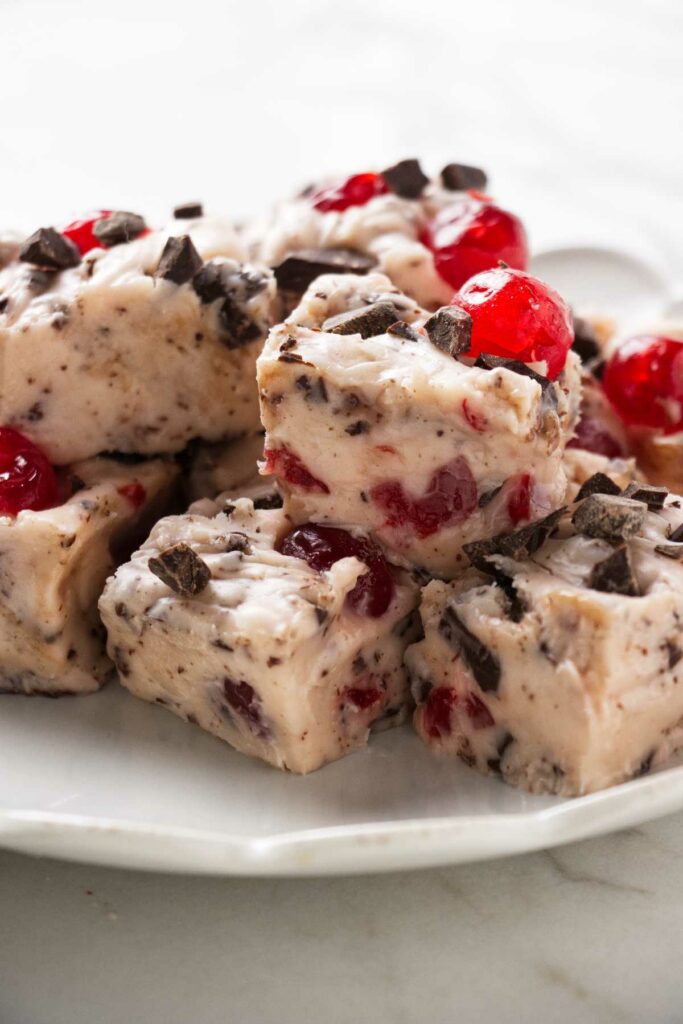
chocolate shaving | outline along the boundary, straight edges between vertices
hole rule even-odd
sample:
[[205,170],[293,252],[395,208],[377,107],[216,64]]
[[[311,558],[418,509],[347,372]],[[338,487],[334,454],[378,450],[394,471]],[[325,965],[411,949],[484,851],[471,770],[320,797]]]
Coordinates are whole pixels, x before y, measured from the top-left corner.
[[173,211],[173,215],[175,219],[193,219],[203,216],[203,207],[201,203],[197,202],[188,202],[175,207]]
[[396,322],[397,316],[397,310],[391,302],[382,300],[360,308],[348,311],[329,318],[323,323],[322,328],[324,332],[342,335],[353,335],[358,334],[364,339],[380,335]]
[[96,221],[93,227],[93,235],[106,247],[111,247],[129,242],[140,236],[146,229],[146,223],[140,215],[125,211],[116,211],[106,217]]
[[577,532],[592,538],[604,539],[614,543],[634,536],[641,528],[647,514],[647,506],[643,503],[619,496],[600,494],[592,494],[577,506],[572,516],[572,523]]
[[163,551],[157,556],[151,557],[148,562],[149,570],[160,579],[176,593],[183,597],[196,596],[205,589],[211,578],[211,573],[209,568],[203,560],[186,544],[181,542]]
[[472,319],[468,313],[456,306],[446,306],[441,308],[426,321],[425,328],[428,336],[433,345],[445,353],[455,357],[468,351],[471,343],[472,325]]
[[595,565],[592,570],[587,584],[592,589],[607,593],[614,593],[629,596],[638,596],[639,593],[633,570],[627,545],[622,545],[616,549],[606,558]]
[[645,503],[650,511],[658,511],[662,509],[669,493],[668,488],[635,482],[631,482],[622,492],[622,496],[633,500]]
[[452,649],[457,652],[469,668],[483,692],[493,692],[497,690],[500,680],[501,671],[498,659],[464,624],[453,607],[449,605],[445,610],[439,623],[438,630]]
[[516,531],[500,534],[492,538],[463,544],[463,550],[472,565],[492,576],[490,558],[496,554],[519,561],[527,559],[540,549],[553,531],[567,509],[561,508],[538,520]]
[[469,189],[474,189],[480,191],[485,189],[487,185],[487,175],[482,169],[469,165],[457,163],[450,163],[441,170],[441,180],[445,189],[452,191],[465,191]]
[[491,370],[498,368],[503,368],[534,380],[541,386],[545,398],[552,396],[554,401],[555,392],[552,382],[546,377],[539,374],[526,364],[520,361],[488,354],[480,354],[474,363],[475,367]]
[[382,177],[391,191],[401,197],[409,199],[418,199],[429,182],[429,178],[424,174],[417,159],[412,158],[403,160],[381,172]]
[[183,235],[176,237],[169,237],[164,247],[154,276],[165,279],[178,285],[184,284],[191,280],[202,266],[202,260],[189,235]]
[[599,357],[600,351],[596,334],[590,323],[582,318],[574,316],[573,320],[574,332],[574,341],[571,347],[577,354],[583,363],[588,363]]
[[400,320],[388,327],[386,333],[412,342],[416,342],[420,340],[421,336],[419,332],[411,325],[404,321]]
[[621,488],[608,476],[601,472],[597,472],[585,480],[578,492],[575,500],[578,502],[594,494],[617,495],[621,493]]
[[344,248],[319,249],[313,248],[292,252],[279,264],[273,268],[274,274],[279,288],[301,294],[319,275],[335,273],[365,274],[376,265],[376,260],[370,256],[352,249]]
[[19,253],[19,260],[47,270],[58,271],[78,266],[81,261],[81,255],[76,245],[68,238],[51,227],[37,229],[23,244]]

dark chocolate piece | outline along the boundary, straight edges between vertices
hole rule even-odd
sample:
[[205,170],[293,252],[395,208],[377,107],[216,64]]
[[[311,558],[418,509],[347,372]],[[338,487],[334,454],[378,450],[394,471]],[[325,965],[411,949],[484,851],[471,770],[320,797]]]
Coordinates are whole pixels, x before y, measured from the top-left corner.
[[265,510],[280,509],[283,505],[283,500],[281,495],[276,492],[272,492],[274,493],[265,495],[259,498],[255,498],[253,502],[254,509]]
[[524,599],[520,595],[514,582],[514,577],[507,573],[493,562],[489,562],[487,571],[493,578],[495,582],[504,594],[507,600],[507,613],[511,621],[516,622],[520,622],[524,616],[527,610],[527,605]]
[[572,523],[577,532],[589,537],[603,539],[613,542],[623,541],[637,534],[641,528],[647,514],[647,506],[643,503],[619,496],[600,494],[592,494],[577,506],[572,516]]
[[372,257],[352,249],[342,248],[319,249],[313,248],[292,252],[279,264],[273,268],[278,287],[284,290],[302,294],[313,281],[322,274],[339,273],[365,274],[376,265],[376,260]]
[[664,646],[667,653],[667,667],[671,670],[677,665],[683,656],[683,652],[676,641],[667,639],[665,642]]
[[219,319],[223,332],[221,339],[229,349],[236,349],[248,344],[260,337],[261,332],[259,327],[241,308],[235,299],[228,295],[220,306]]
[[621,488],[608,476],[601,472],[596,472],[583,483],[575,499],[578,502],[594,494],[617,495],[621,493]]
[[644,502],[650,511],[658,511],[662,509],[669,493],[668,488],[635,482],[631,482],[622,492],[622,496],[637,501]]
[[321,327],[324,332],[342,335],[353,335],[358,334],[364,339],[380,335],[397,321],[397,312],[392,302],[381,300],[360,308],[350,310],[327,319]]
[[153,573],[175,592],[183,597],[195,596],[202,592],[208,584],[211,578],[211,573],[209,568],[203,560],[186,544],[181,542],[163,551],[157,556],[151,557],[148,562],[149,569]]
[[516,531],[500,534],[492,538],[463,544],[463,550],[472,565],[492,575],[490,559],[491,555],[501,555],[519,561],[527,559],[541,548],[560,520],[566,509],[562,508]]
[[445,353],[455,357],[468,351],[471,343],[472,325],[472,319],[468,313],[456,306],[443,306],[425,322],[425,328],[428,336],[433,345]]
[[81,261],[81,255],[76,245],[68,238],[51,227],[37,229],[23,244],[19,253],[19,260],[48,270],[59,271],[78,266]]
[[418,199],[429,182],[429,178],[424,174],[417,159],[412,158],[403,160],[381,172],[382,177],[391,191],[401,197],[409,199]]
[[226,537],[225,552],[231,552],[236,551],[250,555],[252,549],[247,536],[241,532],[232,532]]
[[401,320],[387,327],[387,333],[405,340],[416,342],[420,340],[421,336],[417,330],[411,325]]
[[671,534],[668,538],[670,542],[676,543],[683,542],[683,523],[681,523]]
[[622,545],[611,552],[609,556],[595,565],[592,570],[588,582],[588,587],[603,592],[621,594],[627,596],[638,596],[639,593],[633,570],[627,545]]
[[579,317],[574,316],[573,320],[574,332],[574,340],[572,347],[584,364],[588,363],[600,356],[600,350],[595,331],[589,322]]
[[193,219],[203,216],[203,207],[201,203],[197,202],[188,202],[177,206],[173,209],[173,215],[175,219]]
[[191,280],[202,266],[202,260],[189,235],[168,238],[163,250],[154,276],[170,281],[178,285],[184,284]]
[[295,384],[298,389],[303,391],[307,400],[318,403],[328,403],[328,398],[326,385],[323,377],[316,377],[312,379],[308,375],[304,374],[296,379]]
[[129,242],[140,236],[146,229],[144,218],[137,214],[125,211],[117,211],[95,222],[93,229],[93,235],[106,247],[111,247]]
[[457,163],[450,163],[441,170],[441,180],[444,188],[453,191],[464,191],[470,189],[481,191],[487,187],[487,175],[482,169],[469,165]]
[[669,558],[676,560],[683,558],[683,543],[677,543],[664,543],[655,546],[655,552]]
[[358,420],[346,427],[345,432],[351,436],[357,436],[369,432],[370,428],[370,423],[366,420]]
[[520,361],[488,354],[480,354],[474,364],[478,368],[482,368],[490,370],[498,368],[504,368],[536,381],[541,387],[545,396],[554,395],[554,389],[551,381],[546,377],[539,374],[526,364]]
[[498,659],[465,625],[459,617],[453,606],[449,605],[445,610],[439,623],[438,630],[447,642],[460,656],[469,668],[483,692],[493,692],[497,690],[500,680],[501,671]]

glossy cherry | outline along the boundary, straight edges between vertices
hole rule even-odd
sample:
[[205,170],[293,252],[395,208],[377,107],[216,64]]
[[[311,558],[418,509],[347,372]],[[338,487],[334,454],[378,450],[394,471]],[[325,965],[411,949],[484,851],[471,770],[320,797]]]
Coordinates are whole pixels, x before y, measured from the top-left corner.
[[491,202],[470,196],[441,210],[431,222],[423,234],[422,241],[433,251],[436,270],[442,278],[455,288],[459,288],[473,275],[497,266],[501,260],[513,268],[524,270],[528,264],[528,242],[525,228],[519,218]]
[[651,335],[639,335],[627,341],[617,349],[606,364],[602,381],[604,390],[614,408],[625,424],[659,429],[666,433],[673,433],[683,429],[683,341],[663,336]]
[[0,514],[16,516],[20,511],[29,509],[37,511],[53,507],[61,502],[58,484],[54,469],[41,449],[19,432],[9,426],[2,426],[0,430]]
[[482,353],[511,358],[527,363],[546,361],[548,378],[555,379],[563,368],[574,337],[572,316],[569,307],[559,294],[543,282],[524,271],[501,267],[477,274],[468,281],[454,297],[454,303],[468,312],[472,318],[472,340],[468,355],[476,356]]
[[94,234],[94,225],[100,220],[109,216],[112,211],[108,210],[100,210],[92,213],[86,217],[75,220],[69,224],[62,230],[62,234],[69,238],[78,248],[82,256],[95,248],[103,248],[102,244]]
[[354,175],[339,183],[315,189],[308,194],[307,198],[314,208],[322,212],[336,211],[341,212],[351,207],[364,205],[374,197],[385,194],[389,191],[388,187],[381,174],[373,172],[368,172]]
[[283,538],[278,549],[284,554],[299,558],[318,571],[327,571],[342,558],[355,557],[368,566],[368,572],[359,577],[347,599],[352,608],[359,614],[371,617],[379,617],[384,614],[392,601],[395,587],[391,571],[380,549],[368,538],[356,537],[345,530],[320,524],[311,523],[294,529]]
[[477,507],[478,494],[475,480],[465,458],[458,456],[449,463],[436,470],[429,482],[426,492],[418,497],[406,492],[401,481],[387,481],[374,486],[370,493],[371,498],[387,515],[386,525],[394,528],[408,526],[420,539],[430,536],[442,528],[458,524],[466,519]]

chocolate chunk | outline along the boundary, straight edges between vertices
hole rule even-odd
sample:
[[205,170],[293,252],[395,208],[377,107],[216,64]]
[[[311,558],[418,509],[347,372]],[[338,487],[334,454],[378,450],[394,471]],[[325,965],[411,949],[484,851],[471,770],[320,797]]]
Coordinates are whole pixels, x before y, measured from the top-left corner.
[[596,334],[590,323],[582,318],[574,316],[573,320],[574,332],[574,341],[571,347],[577,354],[583,363],[588,363],[599,357],[600,351]]
[[365,274],[376,265],[376,260],[372,257],[352,249],[344,248],[312,248],[292,252],[279,264],[273,268],[278,287],[284,290],[301,293],[321,274],[340,273]]
[[488,354],[480,354],[474,364],[478,368],[482,368],[490,370],[498,368],[503,368],[527,377],[535,381],[540,385],[545,396],[552,394],[554,400],[555,392],[551,381],[546,377],[539,374],[526,364],[520,361]]
[[364,339],[380,335],[397,321],[397,310],[391,302],[382,300],[363,307],[351,310],[329,318],[323,323],[322,328],[324,332],[342,335],[353,335],[358,334]]
[[502,484],[481,493],[477,503],[479,508],[483,508],[490,504],[502,489]]
[[197,202],[188,202],[175,207],[173,211],[173,215],[175,219],[193,219],[203,216],[203,207],[201,203]]
[[412,326],[404,321],[400,320],[387,328],[387,333],[405,340],[416,342],[420,340],[421,336],[417,330]]
[[572,516],[572,522],[577,532],[589,537],[603,539],[613,542],[628,539],[639,532],[647,514],[647,506],[643,503],[619,496],[600,494],[592,494],[577,506]]
[[683,543],[664,543],[655,546],[655,552],[669,558],[676,560],[683,558]]
[[154,276],[167,280],[178,285],[184,284],[191,280],[202,266],[202,260],[195,247],[189,235],[168,238],[163,250]]
[[253,500],[254,509],[261,510],[269,510],[282,508],[283,504],[282,496],[279,493],[275,492],[274,493],[262,496]]
[[430,180],[423,172],[417,159],[405,159],[388,168],[381,172],[382,177],[391,191],[402,198],[415,199],[419,197]]
[[497,691],[501,675],[500,664],[497,658],[465,625],[459,617],[452,605],[448,605],[444,612],[438,627],[440,633],[451,647],[456,651],[467,665],[483,692]]
[[328,398],[327,389],[323,377],[318,377],[312,380],[308,375],[305,374],[295,379],[295,384],[298,389],[304,392],[306,400],[317,403],[328,403]]
[[116,211],[104,218],[95,222],[93,229],[93,233],[103,246],[110,247],[129,242],[140,236],[146,229],[146,223],[140,215],[124,211]]
[[626,545],[622,545],[614,550],[609,556],[595,565],[592,570],[588,582],[588,587],[603,592],[621,594],[627,596],[638,596],[638,588],[633,571],[629,552]]
[[575,499],[578,502],[594,494],[617,495],[621,493],[621,489],[612,479],[602,472],[596,472],[583,483]]
[[683,542],[683,522],[670,534],[669,541],[676,543]]
[[650,511],[658,511],[662,509],[669,492],[666,487],[660,487],[652,485],[632,482],[622,491],[622,496],[637,501],[644,502]]
[[345,428],[345,432],[351,436],[357,436],[369,432],[371,424],[366,420],[358,420]]
[[426,321],[425,328],[428,336],[433,345],[442,351],[454,357],[468,351],[471,343],[472,319],[468,313],[456,306],[446,306],[441,308]]
[[228,277],[230,272],[226,265],[215,261],[209,261],[194,275],[192,283],[194,289],[202,302],[208,304],[226,296],[229,289]]
[[203,560],[186,544],[181,542],[163,551],[157,556],[151,557],[148,562],[149,569],[153,573],[175,592],[183,597],[195,596],[202,592],[208,584],[211,578],[211,573],[209,568]]
[[260,337],[261,331],[258,325],[242,310],[237,302],[229,295],[221,305],[219,312],[219,319],[223,332],[221,339],[229,349],[236,349],[248,344]]
[[664,646],[667,653],[667,666],[669,670],[673,669],[683,657],[683,652],[678,644],[672,640],[666,640]]
[[511,621],[516,622],[520,622],[527,610],[527,604],[518,591],[512,576],[505,572],[498,566],[491,562],[488,566],[487,571],[492,577],[507,599],[507,614]]
[[251,546],[246,534],[239,532],[232,532],[227,537],[224,552],[231,552],[236,551],[247,554],[251,554]]
[[514,741],[513,735],[509,732],[505,732],[497,744],[497,757],[493,759],[489,759],[487,762],[488,769],[497,774],[501,774],[501,762],[505,753],[509,747]]
[[6,312],[9,305],[9,297],[5,296],[6,297],[0,297],[0,315]]
[[464,191],[469,189],[484,190],[487,184],[487,175],[483,170],[477,167],[458,163],[450,163],[441,170],[441,180],[444,188],[453,191]]
[[76,245],[69,239],[51,227],[39,229],[24,242],[19,253],[19,260],[23,261],[48,270],[59,271],[78,266],[81,261],[80,253]]
[[519,561],[527,559],[542,547],[567,509],[561,508],[538,520],[516,531],[500,534],[492,538],[463,544],[463,550],[472,565],[479,569],[492,575],[490,558],[494,555],[500,555]]
[[36,296],[43,294],[53,286],[58,276],[57,272],[52,270],[44,270],[32,269],[28,275],[27,280],[27,286],[31,293]]

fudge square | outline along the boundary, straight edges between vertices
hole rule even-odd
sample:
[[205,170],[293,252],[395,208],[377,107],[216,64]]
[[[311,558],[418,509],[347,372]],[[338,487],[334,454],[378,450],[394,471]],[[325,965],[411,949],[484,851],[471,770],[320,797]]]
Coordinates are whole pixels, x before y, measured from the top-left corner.
[[572,433],[579,402],[578,359],[572,352],[557,379],[550,381],[519,361],[483,356],[476,362],[448,349],[457,346],[458,323],[450,306],[431,317],[393,287],[386,276],[376,273],[365,276],[330,275],[317,278],[289,319],[272,329],[257,365],[263,425],[266,429],[264,473],[277,476],[288,513],[295,522],[357,523],[375,536],[396,560],[448,578],[468,564],[461,545],[538,517],[562,504],[567,484],[562,452]]
[[476,568],[451,584],[434,580],[424,590],[421,611],[426,638],[409,649],[406,656],[417,706],[414,723],[422,739],[434,752],[459,756],[468,764],[530,791],[572,796],[589,793],[643,774],[666,759],[683,744],[683,514],[681,500],[647,484],[631,483],[623,493],[602,473],[584,483],[579,502],[521,530],[469,546],[468,553]]
[[417,587],[406,575],[389,567],[375,544],[358,534],[318,526],[293,530],[282,510],[255,510],[252,502],[243,498],[230,503],[216,501],[213,515],[188,514],[159,521],[145,544],[108,582],[99,605],[122,684],[134,695],[159,704],[222,739],[240,751],[295,773],[307,773],[364,745],[371,730],[398,723],[403,719],[408,698],[403,658],[405,647],[417,634]]
[[113,668],[105,653],[104,636],[96,605],[108,575],[145,536],[155,519],[171,510],[179,470],[171,460],[156,459],[134,465],[116,459],[95,458],[69,466],[60,472],[60,485],[70,496],[59,505],[37,511],[24,509],[15,516],[0,514],[0,693],[44,694],[50,696],[91,692],[99,688]]

